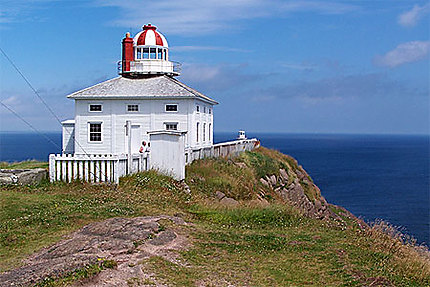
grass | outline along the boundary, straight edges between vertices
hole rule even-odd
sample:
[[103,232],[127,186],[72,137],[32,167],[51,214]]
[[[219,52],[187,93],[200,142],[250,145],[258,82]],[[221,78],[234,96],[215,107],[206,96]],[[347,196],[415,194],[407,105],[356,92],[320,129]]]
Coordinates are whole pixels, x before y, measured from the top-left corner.
[[70,286],[70,284],[74,283],[79,280],[90,278],[96,275],[102,271],[102,270],[115,268],[117,266],[117,262],[112,260],[102,260],[100,262],[88,265],[82,268],[77,269],[69,272],[65,274],[60,278],[45,278],[45,280],[35,285],[34,287],[51,287]]
[[[0,270],[7,270],[20,265],[21,259],[34,252],[59,240],[62,236],[91,222],[113,217],[130,217],[163,214],[181,214],[191,225],[183,228],[192,244],[188,250],[180,251],[179,257],[182,264],[169,262],[159,256],[141,262],[143,270],[154,273],[154,278],[130,278],[128,285],[133,286],[140,284],[154,285],[160,282],[170,286],[193,286],[197,285],[214,286],[361,286],[365,285],[430,286],[430,256],[427,248],[416,246],[390,225],[380,221],[365,231],[350,221],[347,226],[303,217],[292,207],[274,197],[270,205],[255,204],[256,193],[265,187],[258,181],[261,177],[260,169],[273,175],[280,168],[296,171],[301,169],[293,159],[274,151],[262,148],[252,152],[248,152],[235,159],[209,159],[197,161],[187,167],[187,183],[191,188],[190,196],[183,192],[180,184],[169,177],[150,171],[122,178],[119,185],[92,185],[80,182],[64,183],[43,183],[33,186],[0,186]],[[74,281],[93,276],[105,268],[115,267],[93,265],[73,271],[60,278],[49,278],[41,286],[64,286]],[[221,207],[214,198],[214,193],[218,190],[242,202],[238,207]],[[168,227],[170,222],[161,222],[161,231]],[[309,191],[317,198],[318,194],[310,184]]]
[[3,169],[29,169],[42,168],[47,169],[48,167],[48,162],[42,162],[34,160],[28,160],[30,161],[16,162],[12,163],[4,162],[0,162],[0,168]]

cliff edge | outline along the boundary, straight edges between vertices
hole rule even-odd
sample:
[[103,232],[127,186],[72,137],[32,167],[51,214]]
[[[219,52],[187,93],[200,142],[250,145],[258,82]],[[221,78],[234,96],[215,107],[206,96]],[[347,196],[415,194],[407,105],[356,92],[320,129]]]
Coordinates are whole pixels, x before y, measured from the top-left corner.
[[233,158],[210,158],[196,161],[187,167],[186,181],[178,182],[153,170],[122,178],[119,185],[90,184],[76,181],[69,184],[44,182],[34,186],[0,185],[0,286],[430,286],[430,254],[426,246],[416,246],[413,239],[406,237],[384,221],[368,225],[341,207],[328,203],[303,167],[293,158],[276,151],[262,147]]

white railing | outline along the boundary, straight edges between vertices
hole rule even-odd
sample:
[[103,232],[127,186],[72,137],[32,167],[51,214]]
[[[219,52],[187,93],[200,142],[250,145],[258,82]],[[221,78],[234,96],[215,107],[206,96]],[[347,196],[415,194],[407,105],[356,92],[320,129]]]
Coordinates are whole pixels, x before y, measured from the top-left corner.
[[260,142],[255,138],[251,139],[237,140],[234,141],[219,143],[212,146],[208,147],[195,148],[186,150],[185,154],[185,158],[186,164],[190,164],[195,160],[210,157],[230,157],[239,155],[242,151],[250,151],[260,146]]
[[70,182],[73,180],[79,180],[96,183],[99,182],[111,182],[118,183],[121,176],[149,169],[147,156],[143,154],[132,155],[131,163],[129,166],[127,155],[87,155],[65,154],[51,154],[49,157],[49,171],[50,181],[61,181]]
[[[113,183],[119,183],[119,178],[128,174],[149,170],[149,159],[147,154],[135,154],[131,156],[131,163],[128,162],[128,155],[93,154],[89,155],[65,154],[51,154],[49,157],[49,172],[50,182],[59,181],[70,182],[74,180],[79,180],[94,183],[104,182]],[[248,139],[219,143],[209,147],[194,148],[185,150],[185,161],[188,165],[195,160],[211,157],[227,157],[236,156],[245,151],[250,151],[260,146],[260,142],[255,139]]]

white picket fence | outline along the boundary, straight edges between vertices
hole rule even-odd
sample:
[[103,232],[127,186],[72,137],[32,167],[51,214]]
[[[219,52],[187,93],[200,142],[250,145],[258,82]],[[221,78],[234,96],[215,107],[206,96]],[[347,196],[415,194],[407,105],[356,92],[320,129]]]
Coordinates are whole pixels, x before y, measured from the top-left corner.
[[[119,178],[125,175],[148,170],[149,168],[149,158],[147,154],[136,154],[132,155],[132,161],[129,166],[127,155],[94,154],[90,155],[62,154],[51,154],[49,157],[49,172],[50,182],[59,181],[70,182],[74,180],[79,180],[94,183],[102,182],[115,183],[119,183]],[[235,156],[244,151],[250,151],[260,146],[260,142],[256,138],[250,139],[238,140],[216,144],[210,147],[205,147],[185,150],[185,163],[189,164],[195,160],[210,157],[228,157]]]
[[93,183],[102,182],[107,182],[118,183],[121,176],[149,169],[147,156],[143,154],[138,154],[132,155],[132,162],[129,166],[127,155],[92,154],[92,155],[58,154],[51,154],[49,157],[49,173],[50,181],[61,181],[70,182],[73,180],[80,180]]
[[260,146],[260,142],[255,138],[249,139],[238,140],[226,142],[215,144],[210,147],[206,147],[190,149],[186,150],[185,156],[185,160],[186,164],[191,164],[194,160],[201,159],[211,157],[229,157],[236,156],[245,151],[250,151]]

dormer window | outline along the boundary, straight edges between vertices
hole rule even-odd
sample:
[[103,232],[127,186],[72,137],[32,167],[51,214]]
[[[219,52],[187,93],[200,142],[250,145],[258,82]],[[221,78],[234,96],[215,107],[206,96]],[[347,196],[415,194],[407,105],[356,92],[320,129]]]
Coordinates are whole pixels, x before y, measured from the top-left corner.
[[100,104],[90,104],[89,107],[89,111],[92,112],[102,112],[102,105]]

